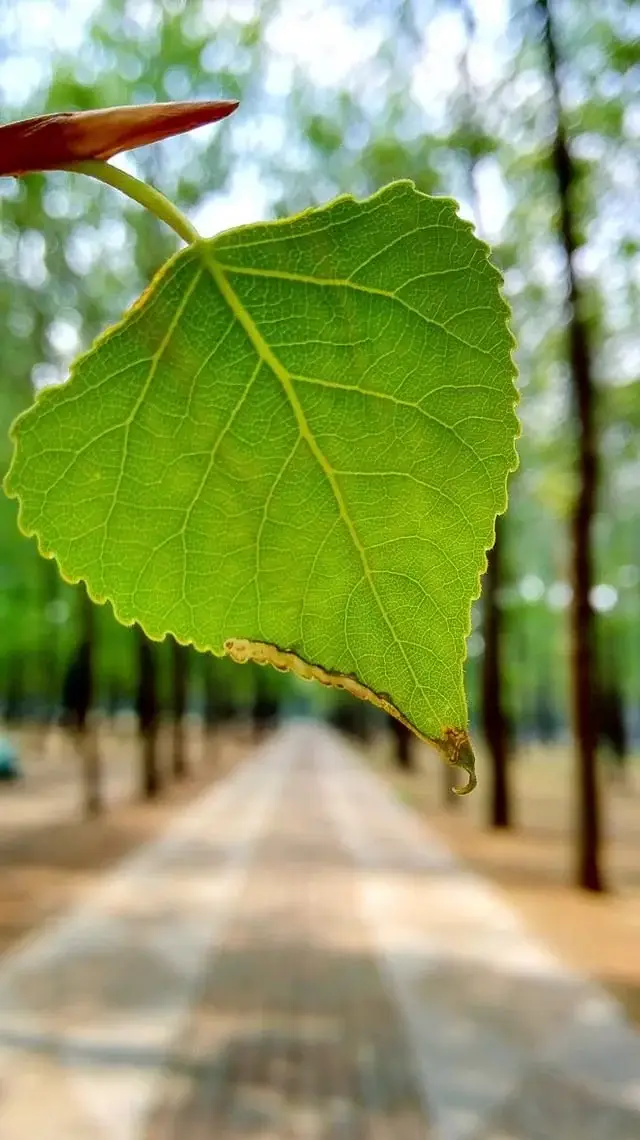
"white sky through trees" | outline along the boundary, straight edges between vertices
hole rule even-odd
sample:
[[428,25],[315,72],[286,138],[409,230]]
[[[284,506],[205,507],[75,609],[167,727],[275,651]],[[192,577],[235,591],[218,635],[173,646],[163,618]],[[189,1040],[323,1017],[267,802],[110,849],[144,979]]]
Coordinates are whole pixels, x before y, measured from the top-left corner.
[[[266,27],[266,42],[270,53],[265,82],[268,94],[284,95],[295,72],[320,89],[356,88],[369,71],[389,29],[389,16],[375,14],[376,4],[371,5],[373,15],[365,21],[353,21],[347,4],[319,3],[315,0],[286,0]],[[0,57],[0,97],[5,106],[18,109],[46,85],[55,56],[71,57],[86,45],[86,29],[101,4],[94,0],[0,0],[6,58]],[[442,12],[424,21],[422,48],[407,80],[412,99],[425,111],[425,131],[442,125],[445,101],[457,83],[459,54],[464,50],[464,29],[459,12],[444,7]],[[208,234],[268,215],[271,198],[255,164],[250,162],[234,173],[230,186],[194,212],[197,224]],[[477,20],[476,40],[469,62],[473,81],[479,91],[495,82],[507,59],[501,45],[507,23],[508,0],[472,0]],[[483,219],[489,237],[497,237],[509,206],[506,191],[497,171],[491,164],[479,172]],[[227,16],[248,21],[261,6],[253,0],[202,0],[202,17],[213,30]],[[125,13],[142,30],[149,30],[159,18],[163,5],[149,0],[131,0]],[[283,144],[283,124],[267,123],[275,148]],[[229,129],[251,131],[240,117]],[[189,97],[186,91],[168,97]],[[172,4],[172,11],[187,6]]]

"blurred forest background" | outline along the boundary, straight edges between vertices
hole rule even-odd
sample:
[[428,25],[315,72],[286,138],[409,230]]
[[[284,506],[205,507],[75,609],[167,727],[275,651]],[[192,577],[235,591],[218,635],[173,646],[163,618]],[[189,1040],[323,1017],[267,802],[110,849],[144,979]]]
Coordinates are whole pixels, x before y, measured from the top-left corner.
[[[55,110],[188,98],[239,97],[242,107],[228,122],[117,160],[171,197],[207,236],[234,224],[283,215],[346,192],[362,197],[395,178],[411,178],[426,193],[453,195],[493,248],[513,311],[521,401],[520,470],[510,483],[510,510],[501,523],[468,644],[467,682],[473,728],[486,741],[481,776],[489,790],[488,822],[502,828],[514,823],[510,774],[534,741],[568,761],[578,839],[574,879],[593,890],[601,886],[601,773],[610,771],[624,788],[633,785],[633,754],[640,750],[640,171],[640,5],[628,0],[89,0],[0,0],[0,96],[3,121]],[[184,720],[210,729],[237,718],[263,725],[281,715],[319,710],[362,735],[382,727],[373,714],[263,670],[243,668],[167,643],[152,645],[135,629],[119,628],[109,607],[93,607],[17,530],[15,504],[0,496],[0,713],[10,736],[28,722],[44,749],[48,732],[63,719],[81,755],[86,811],[100,811],[101,763],[108,763],[94,731],[98,719],[137,718],[141,734],[140,788],[152,797],[168,773],[179,777],[189,764]],[[0,467],[8,466],[10,422],[40,387],[64,380],[71,359],[130,303],[176,246],[174,234],[115,192],[82,177],[59,173],[0,181]],[[162,721],[172,725],[164,769],[157,758],[157,735]],[[413,753],[400,731],[396,758],[410,767]]]

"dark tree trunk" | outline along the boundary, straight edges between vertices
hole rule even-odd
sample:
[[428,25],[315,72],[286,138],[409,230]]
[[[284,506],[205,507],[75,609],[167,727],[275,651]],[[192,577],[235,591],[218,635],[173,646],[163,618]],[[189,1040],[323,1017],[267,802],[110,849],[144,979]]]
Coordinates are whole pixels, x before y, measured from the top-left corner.
[[[482,666],[482,718],[485,737],[491,760],[491,790],[489,824],[497,828],[509,828],[512,820],[508,762],[509,737],[504,709],[502,653],[504,629],[498,601],[503,569],[502,554],[504,523],[499,516],[496,520],[496,536],[494,545],[488,554],[488,564],[483,586],[484,636],[485,645]],[[466,106],[465,118],[470,129],[476,126],[476,93],[469,73],[468,54],[476,34],[476,23],[474,11],[468,0],[459,0],[465,26],[466,48],[461,57],[460,68]],[[466,176],[469,199],[474,213],[478,235],[482,237],[482,228],[476,178],[478,155],[471,150],[467,153]],[[450,793],[449,801],[457,801],[458,797]]]
[[[60,689],[59,662],[59,626],[57,620],[52,620],[47,625],[46,633],[39,649],[40,678],[39,682],[41,703],[41,719],[43,726],[50,725],[55,718],[56,704]],[[42,577],[42,608],[46,611],[60,603],[60,579],[56,566],[52,561],[43,559],[40,564],[40,570]]]
[[71,734],[81,759],[84,809],[86,816],[94,817],[100,814],[104,808],[100,757],[96,729],[90,717],[94,696],[94,675],[95,637],[94,606],[83,588],[80,603],[81,641],[66,669],[63,681],[62,698],[62,722]]
[[482,702],[484,733],[491,759],[490,826],[497,828],[508,828],[513,823],[509,780],[508,729],[502,701],[502,616],[497,596],[501,578],[502,538],[502,525],[499,517],[496,521],[496,541],[489,553],[483,591],[484,615],[484,653],[482,669]]
[[254,671],[255,686],[252,713],[255,736],[259,740],[269,731],[277,726],[279,711],[279,702],[272,688],[267,674],[265,674],[263,666],[255,666]]
[[157,754],[158,722],[158,704],[154,647],[140,628],[136,627],[138,658],[138,684],[136,696],[136,711],[138,716],[141,756],[140,790],[142,798],[149,800],[157,797],[161,790],[161,780]]
[[211,655],[207,654],[202,654],[201,659],[203,674],[204,720],[207,731],[214,729],[218,721],[218,716],[215,679],[213,672],[213,659]]
[[572,535],[573,541],[572,564],[573,575],[572,639],[573,712],[576,739],[578,778],[577,845],[576,879],[581,887],[596,892],[604,889],[600,865],[602,833],[597,775],[597,732],[595,720],[595,692],[594,614],[589,599],[593,576],[592,555],[592,527],[598,487],[598,458],[595,419],[595,396],[591,355],[586,324],[582,311],[580,290],[575,268],[577,242],[573,203],[576,175],[565,126],[559,79],[560,61],[549,0],[536,0],[543,22],[543,40],[555,114],[555,133],[552,156],[559,197],[559,237],[566,256],[569,356],[573,394],[577,414],[579,488],[573,514]]
[[371,705],[348,694],[336,692],[334,698],[328,718],[330,724],[351,738],[366,744],[371,742],[375,729],[375,725],[370,713]]
[[216,658],[211,654],[202,654],[200,658],[203,675],[205,754],[208,761],[215,763],[220,749],[220,738],[216,730],[222,726],[231,724],[237,717],[237,708],[228,694],[224,679],[221,680],[220,672],[216,667]]
[[416,767],[414,754],[412,746],[414,738],[414,734],[401,722],[394,717],[390,717],[390,726],[394,738],[395,748],[395,758],[397,766],[402,770],[411,772],[415,771]]
[[203,711],[204,715],[203,731],[204,735],[204,756],[209,763],[215,759],[214,731],[218,721],[216,698],[216,688],[213,667],[213,657],[209,654],[202,654],[200,657],[202,672],[203,695],[204,707]]
[[173,714],[172,769],[174,777],[178,780],[184,779],[188,774],[187,751],[185,725],[185,717],[187,701],[189,654],[187,649],[172,638],[171,644],[172,662],[172,710]]

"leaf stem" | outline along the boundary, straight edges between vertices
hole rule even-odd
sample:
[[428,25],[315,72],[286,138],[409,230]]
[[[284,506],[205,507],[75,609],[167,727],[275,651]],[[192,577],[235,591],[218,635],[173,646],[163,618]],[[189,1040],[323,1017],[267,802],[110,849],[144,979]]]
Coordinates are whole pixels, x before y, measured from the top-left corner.
[[144,207],[169,226],[188,244],[200,240],[200,234],[174,204],[159,191],[135,177],[105,161],[87,160],[61,168],[74,173],[81,173],[92,177],[119,190],[124,194]]

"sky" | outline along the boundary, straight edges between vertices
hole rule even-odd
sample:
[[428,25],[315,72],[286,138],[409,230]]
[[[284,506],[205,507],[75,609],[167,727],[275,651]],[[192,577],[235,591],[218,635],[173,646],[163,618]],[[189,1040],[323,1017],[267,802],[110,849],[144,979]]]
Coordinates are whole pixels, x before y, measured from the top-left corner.
[[[283,94],[288,90],[294,70],[301,71],[317,89],[358,91],[369,74],[369,69],[387,34],[383,19],[372,19],[364,28],[355,26],[349,18],[349,5],[312,0],[286,0],[268,28],[266,37],[270,58],[264,85],[271,94]],[[457,60],[465,45],[464,29],[460,15],[452,10],[432,18],[423,37],[423,47],[408,79],[411,94],[423,109],[427,120],[438,122],[438,110],[458,84]],[[226,193],[203,205],[195,216],[196,224],[207,234],[265,216],[268,210],[269,194],[256,171],[238,172]],[[472,0],[478,22],[476,40],[469,63],[472,80],[479,90],[495,81],[504,65],[504,53],[500,51],[500,41],[506,28],[508,0]],[[508,212],[508,195],[502,181],[488,165],[478,178],[483,226],[489,239],[498,236]]]
[[[268,60],[264,76],[265,111],[257,115],[254,108],[243,117],[242,108],[227,125],[201,129],[199,141],[203,146],[213,130],[228,130],[236,154],[241,155],[224,190],[206,195],[190,217],[202,235],[209,236],[233,226],[267,218],[279,193],[261,174],[260,154],[292,154],[292,143],[277,101],[288,91],[295,71],[307,75],[318,103],[345,86],[360,95],[371,82],[372,64],[390,31],[384,20],[385,4],[367,0],[365,20],[356,25],[362,0],[281,0],[265,31]],[[17,105],[46,83],[54,54],[78,57],[79,66],[91,69],[86,46],[86,27],[102,0],[0,0],[0,31],[10,54],[0,60],[0,105]],[[423,131],[435,133],[444,128],[447,103],[459,82],[461,53],[465,50],[465,29],[453,3],[425,21],[421,47],[408,68],[407,87],[423,113]],[[627,293],[622,267],[611,260],[611,247],[622,222],[613,209],[602,211],[588,244],[580,252],[580,266],[587,275],[608,272],[608,302],[614,327],[617,319],[621,331],[608,363],[610,373],[623,383],[637,374],[639,347],[627,335],[629,320],[623,304]],[[468,60],[471,81],[492,130],[500,131],[500,112],[491,96],[511,57],[505,46],[510,0],[470,0],[477,24]],[[494,244],[500,241],[514,199],[496,159],[488,157],[476,167],[477,218],[464,197],[464,187],[452,188],[460,199],[460,214],[477,222],[482,236]],[[198,30],[216,29],[227,17],[247,22],[259,11],[262,0],[163,0],[167,9],[184,12]],[[557,288],[564,268],[552,241],[537,249],[535,263],[527,268],[544,288]],[[152,31],[162,12],[161,0],[126,0],[125,21],[132,34]],[[524,105],[536,98],[536,74],[529,70],[510,83],[510,98]],[[637,180],[637,166],[621,159],[614,174],[624,192],[622,210]],[[232,61],[224,58],[225,37],[212,38],[207,66],[214,78],[216,69]],[[536,421],[541,431],[559,415],[557,400],[550,399],[546,417],[540,412]],[[188,77],[176,73],[171,97],[188,97]],[[506,285],[514,297],[524,281],[515,271]],[[136,173],[136,157],[120,156],[115,163]],[[384,81],[366,95],[369,103],[384,97]],[[538,335],[534,327],[520,329],[522,340]],[[115,235],[109,234],[108,247],[117,256]],[[84,255],[91,245],[91,235],[85,235]],[[421,0],[415,0],[415,11],[419,11]],[[636,121],[640,135],[640,110]]]
[[[360,28],[349,18],[351,0],[283,0],[266,33],[269,60],[264,80],[266,94],[279,98],[288,91],[294,70],[305,74],[320,94],[344,88],[359,92],[370,73],[370,66],[389,32],[371,0],[372,17]],[[86,41],[85,28],[101,0],[0,0],[0,30],[11,55],[0,59],[0,104],[17,106],[47,81],[52,53],[80,54]],[[237,148],[246,156],[237,164],[225,192],[210,194],[191,215],[199,231],[208,236],[232,226],[268,218],[274,195],[250,155],[257,144],[278,152],[288,145],[285,124],[277,115],[267,112],[258,118],[236,116],[228,126],[202,129],[203,141],[211,130],[232,129]],[[461,16],[451,7],[430,20],[419,51],[407,74],[407,86],[424,114],[425,130],[437,131],[443,124],[443,110],[459,81],[459,58],[466,45]],[[468,63],[471,80],[480,100],[492,91],[510,59],[504,45],[510,0],[470,0],[478,23]],[[510,194],[496,163],[489,160],[478,167],[479,216],[483,236],[493,242],[499,240],[511,205]],[[212,29],[226,16],[250,20],[261,0],[203,0],[199,10]],[[69,319],[61,319],[51,332],[53,346],[63,364],[77,349],[80,332]],[[127,15],[141,29],[152,27],[161,9],[159,0],[128,0]],[[537,257],[536,272],[545,284],[557,280],[562,268],[554,254],[543,249]],[[69,254],[84,260],[89,271],[92,256],[99,256],[99,237],[85,234]],[[608,243],[595,240],[584,253],[586,270],[599,271],[608,254]],[[43,251],[23,243],[24,272],[35,275],[42,271]],[[545,584],[533,574],[520,583],[523,600],[536,602]],[[603,586],[593,604],[604,612],[617,604],[611,587]],[[43,364],[34,379],[39,387],[61,378],[52,364]],[[124,226],[118,235],[116,222],[107,239],[113,256],[126,239]],[[566,583],[555,583],[559,588],[548,603],[562,609],[567,604]],[[552,425],[560,413],[552,390],[545,417]],[[525,101],[533,95],[525,75],[513,95]],[[182,77],[176,76],[172,97],[189,97]],[[209,67],[223,65],[213,41]],[[535,410],[539,425],[544,428],[545,410],[540,404]],[[116,160],[117,164],[136,170],[125,156]],[[620,178],[634,178],[634,172],[621,169]],[[469,204],[461,202],[461,214],[470,216]],[[615,285],[615,267],[609,269],[612,292]],[[637,368],[637,359],[625,358],[632,371]],[[181,0],[165,0],[175,12]],[[640,134],[640,109],[636,113]]]
[[[304,73],[318,90],[359,87],[387,32],[382,16],[372,18],[358,28],[349,17],[349,5],[329,0],[284,0],[266,32],[270,58],[265,77],[266,92],[277,96],[287,92],[294,69]],[[87,25],[101,0],[0,0],[0,17],[3,37],[11,48],[11,57],[0,60],[0,101],[15,105],[27,100],[46,78],[53,53],[75,54],[83,47]],[[464,46],[464,30],[460,14],[450,9],[432,19],[407,85],[429,121],[437,123],[438,111],[457,83],[457,59]],[[213,195],[192,215],[195,223],[207,236],[235,225],[268,217],[271,198],[270,189],[261,178],[256,164],[247,162],[235,174],[224,193]],[[506,28],[508,0],[472,0],[478,27],[469,61],[472,80],[479,92],[494,82],[505,62],[499,44]],[[478,173],[483,228],[490,239],[498,237],[508,210],[508,194],[496,169],[488,165]],[[255,12],[260,0],[204,0],[202,11],[207,24],[214,29],[226,15],[247,21]],[[140,28],[151,26],[161,10],[158,0],[129,0],[127,10]],[[261,124],[261,131],[272,130],[274,147],[282,146],[282,124]],[[235,119],[233,129],[241,134],[244,124]],[[188,0],[171,8],[188,8]],[[188,92],[177,92],[172,97],[188,97]],[[127,159],[120,159],[119,164],[127,168]]]
[[[200,130],[200,142],[204,145],[212,130],[230,131],[232,144],[240,158],[224,191],[207,194],[190,216],[200,232],[207,237],[233,226],[267,218],[279,192],[261,174],[259,152],[279,155],[293,147],[276,100],[288,91],[295,71],[307,76],[319,102],[345,86],[360,95],[371,80],[372,64],[390,31],[384,20],[385,5],[374,0],[335,0],[281,0],[265,31],[268,61],[264,77],[266,110],[257,116],[254,109],[243,117],[242,107],[228,124]],[[86,49],[86,28],[102,0],[0,0],[0,30],[9,54],[0,60],[0,105],[16,106],[46,82],[55,53],[79,58],[79,66],[90,67]],[[621,328],[608,363],[610,373],[623,383],[637,375],[640,348],[626,333],[631,323],[623,305],[628,294],[623,267],[610,257],[620,225],[631,225],[628,202],[636,199],[638,170],[630,157],[621,156],[613,175],[620,189],[620,202],[602,211],[580,254],[580,269],[587,275],[607,272],[611,324]],[[466,38],[462,17],[454,5],[443,4],[443,10],[425,21],[421,47],[408,69],[407,88],[422,111],[425,132],[437,133],[444,126],[447,103],[459,82],[459,62]],[[505,46],[510,0],[469,0],[477,23],[468,60],[470,78],[492,129],[500,131],[500,112],[491,96],[510,63],[510,53]],[[481,235],[494,244],[500,241],[514,199],[496,159],[489,157],[478,164],[475,176],[478,201],[476,219],[458,186],[461,214],[478,222]],[[183,11],[198,29],[215,29],[227,18],[249,21],[260,8],[262,0],[163,0],[169,11]],[[124,17],[130,29],[146,34],[156,25],[162,12],[162,0],[126,0]],[[537,250],[535,264],[527,269],[543,287],[556,287],[564,269],[552,242]],[[509,85],[510,98],[523,105],[536,100],[538,79],[531,69]],[[214,78],[216,69],[232,61],[224,58],[225,39],[212,37],[207,67]],[[188,97],[188,77],[176,73],[171,97]],[[513,296],[522,285],[522,274],[513,273],[507,287]],[[640,137],[640,101],[628,118]],[[113,161],[136,173],[135,157],[122,156]],[[384,96],[384,82],[366,95],[371,104]],[[363,8],[368,17],[358,24],[352,16]],[[535,336],[535,329],[521,329],[522,337]],[[559,409],[550,405],[548,418],[555,419]],[[588,149],[590,139],[584,136],[579,143]],[[640,239],[640,213],[636,211],[638,235]],[[422,0],[415,0],[415,11],[419,11]]]

